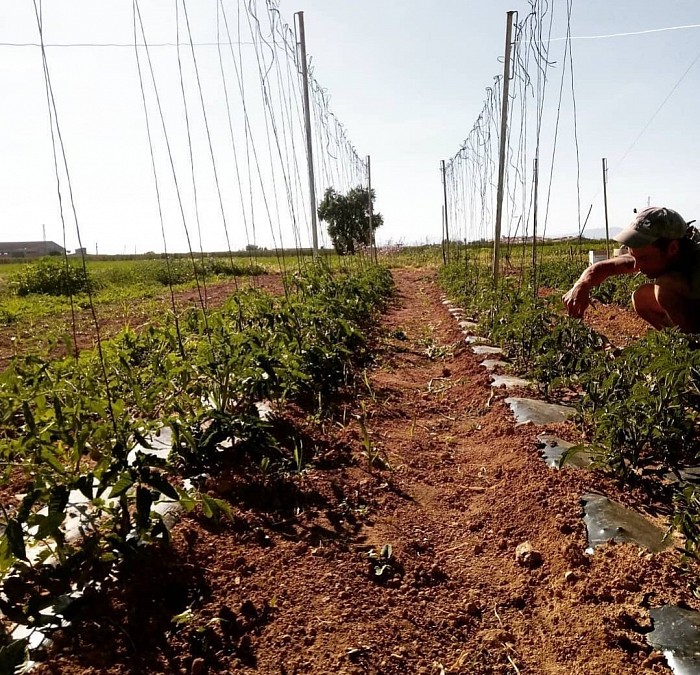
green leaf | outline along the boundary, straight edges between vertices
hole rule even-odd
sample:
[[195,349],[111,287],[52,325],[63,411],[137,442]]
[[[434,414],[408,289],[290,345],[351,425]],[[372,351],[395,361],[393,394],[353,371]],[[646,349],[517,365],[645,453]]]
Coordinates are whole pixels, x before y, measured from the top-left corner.
[[39,540],[51,537],[59,541],[63,542],[63,533],[59,531],[61,525],[65,519],[65,513],[55,513],[50,515],[34,514],[30,520],[31,524],[39,527],[34,537]]
[[68,503],[69,495],[69,489],[64,485],[56,485],[51,489],[49,499],[49,513],[50,515],[59,513],[63,515]]
[[94,478],[92,472],[87,474],[79,477],[74,486],[88,499],[92,501],[94,493]]
[[24,497],[17,512],[16,517],[19,522],[25,522],[29,517],[32,508],[38,499],[45,493],[42,489],[34,488]]
[[165,475],[157,471],[152,471],[145,474],[141,479],[147,484],[173,500],[178,500],[180,497],[174,486],[169,483]]
[[150,521],[150,517],[151,507],[153,503],[153,496],[150,490],[146,487],[139,485],[136,490],[136,522],[138,528],[143,529],[147,527]]
[[129,471],[124,471],[121,475],[116,483],[112,487],[110,498],[116,498],[127,492],[134,484],[134,479]]
[[213,518],[216,507],[213,499],[205,495],[201,495],[201,501],[203,513],[205,517],[209,518]]
[[171,621],[177,625],[183,625],[188,623],[192,621],[194,617],[193,609],[189,608],[182,612],[172,617]]
[[27,401],[23,401],[22,406],[23,415],[27,426],[29,430],[32,434],[36,434],[36,430],[37,431],[35,422],[34,417]]
[[196,501],[187,491],[180,489],[177,490],[179,502],[187,513],[192,512],[196,505]]
[[233,520],[233,515],[230,506],[226,501],[219,499],[211,498],[216,505],[218,509],[226,515],[230,519],[228,520]]
[[43,446],[40,451],[39,455],[41,459],[49,464],[49,466],[60,475],[64,475],[66,470],[64,465],[48,447]]
[[16,558],[27,561],[24,539],[24,535],[21,524],[16,519],[12,518],[8,520],[3,538],[6,538],[10,553]]
[[21,664],[26,661],[28,657],[27,653],[28,639],[12,640],[9,644],[0,648],[0,675],[13,675]]

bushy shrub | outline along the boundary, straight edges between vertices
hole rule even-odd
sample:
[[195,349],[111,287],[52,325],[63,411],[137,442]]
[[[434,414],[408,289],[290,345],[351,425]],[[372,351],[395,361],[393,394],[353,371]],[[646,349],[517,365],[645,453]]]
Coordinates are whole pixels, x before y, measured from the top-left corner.
[[33,294],[40,294],[56,296],[69,296],[94,290],[96,286],[94,279],[78,264],[53,258],[46,258],[35,263],[29,264],[20,272],[12,278],[11,283],[17,295],[22,296]]
[[194,273],[192,263],[189,259],[174,259],[164,260],[154,260],[144,263],[143,267],[139,270],[144,280],[159,283],[163,285],[175,285],[189,282],[194,279]]
[[164,285],[176,285],[191,282],[197,278],[201,280],[214,276],[250,276],[263,274],[267,271],[262,266],[250,263],[232,263],[228,258],[196,258],[194,262],[189,258],[176,258],[147,261],[136,268],[136,274],[146,282],[154,282]]

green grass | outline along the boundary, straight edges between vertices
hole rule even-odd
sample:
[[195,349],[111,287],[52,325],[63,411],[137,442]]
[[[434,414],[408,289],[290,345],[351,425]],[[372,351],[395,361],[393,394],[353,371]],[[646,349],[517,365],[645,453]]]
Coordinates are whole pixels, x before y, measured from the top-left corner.
[[[177,293],[196,288],[197,283],[189,256],[175,256],[170,261],[170,276],[164,258],[141,256],[129,259],[87,256],[86,267],[94,290],[92,299],[99,317],[111,316],[125,323],[142,322],[144,317],[167,313],[170,303],[168,277],[173,280],[173,290]],[[33,293],[19,296],[19,279],[31,277],[32,271],[42,264],[41,260],[24,261],[4,262],[0,265],[0,329],[10,334],[14,348],[23,353],[45,352],[48,346],[71,332],[71,297]],[[247,272],[280,274],[295,272],[310,265],[312,256],[287,253],[278,257],[270,251],[255,255],[205,256],[206,283],[210,285],[232,281],[232,263],[239,277],[247,277]],[[355,267],[365,261],[358,259],[341,258],[330,251],[323,251],[323,256],[330,269]],[[90,307],[90,299],[86,293],[73,295],[72,302],[78,316],[83,316]],[[60,266],[64,264],[64,259],[52,256],[48,261]],[[70,258],[70,264],[82,267],[81,259]],[[194,256],[199,269],[202,264],[198,256]]]

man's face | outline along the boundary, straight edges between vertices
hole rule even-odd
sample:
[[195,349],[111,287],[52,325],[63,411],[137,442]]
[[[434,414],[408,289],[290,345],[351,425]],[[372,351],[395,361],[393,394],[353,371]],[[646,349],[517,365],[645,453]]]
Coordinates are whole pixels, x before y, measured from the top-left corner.
[[651,244],[641,248],[630,248],[629,252],[635,259],[638,269],[649,278],[655,278],[665,272],[669,265],[672,254],[668,251],[663,251]]

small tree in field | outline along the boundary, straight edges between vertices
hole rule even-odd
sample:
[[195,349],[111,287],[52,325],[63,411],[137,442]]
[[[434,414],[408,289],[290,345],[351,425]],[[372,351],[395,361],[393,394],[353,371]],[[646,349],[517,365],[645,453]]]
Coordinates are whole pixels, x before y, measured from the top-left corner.
[[[329,235],[336,251],[340,255],[354,254],[357,247],[371,245],[371,237],[369,213],[369,201],[370,193],[367,188],[359,186],[349,190],[345,195],[336,192],[332,187],[327,189],[318,210],[318,217],[327,223]],[[373,231],[383,224],[383,217],[378,213],[373,212],[371,230]],[[371,193],[372,204],[374,204],[375,194],[373,189]]]

